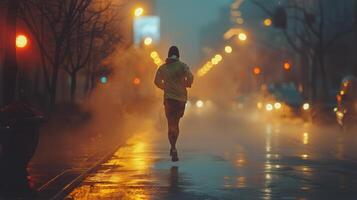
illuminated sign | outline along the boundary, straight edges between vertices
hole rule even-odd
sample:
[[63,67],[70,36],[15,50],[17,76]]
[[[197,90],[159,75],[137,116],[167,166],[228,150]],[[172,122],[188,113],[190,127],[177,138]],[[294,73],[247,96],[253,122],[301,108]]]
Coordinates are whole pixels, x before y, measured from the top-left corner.
[[142,17],[139,17],[134,19],[134,42],[135,44],[139,44],[143,42],[146,38],[151,38],[153,43],[158,43],[160,40],[160,18],[156,16],[146,16]]

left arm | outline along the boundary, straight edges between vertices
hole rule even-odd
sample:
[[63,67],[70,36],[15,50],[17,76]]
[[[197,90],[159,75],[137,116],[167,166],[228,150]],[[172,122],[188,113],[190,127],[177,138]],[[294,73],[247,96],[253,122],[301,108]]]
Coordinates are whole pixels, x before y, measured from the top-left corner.
[[164,90],[164,81],[162,75],[160,71],[161,71],[160,68],[159,68],[156,73],[154,83],[156,86],[162,90]]

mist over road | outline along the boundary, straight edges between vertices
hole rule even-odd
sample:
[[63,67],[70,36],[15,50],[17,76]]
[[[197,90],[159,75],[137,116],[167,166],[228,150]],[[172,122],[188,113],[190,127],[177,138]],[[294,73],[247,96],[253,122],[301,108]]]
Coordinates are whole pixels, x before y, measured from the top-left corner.
[[101,166],[99,171],[90,175],[79,187],[74,190],[68,198],[79,199],[249,199],[352,199],[357,195],[356,182],[357,174],[354,170],[357,166],[355,151],[353,147],[357,142],[356,135],[339,132],[336,126],[320,128],[299,121],[287,120],[277,120],[273,122],[264,121],[252,111],[235,109],[229,111],[215,108],[213,104],[200,109],[193,106],[189,107],[181,124],[181,133],[178,144],[180,162],[172,163],[169,156],[169,146],[167,141],[165,120],[163,115],[157,115],[140,122],[136,131],[126,145],[119,149],[112,158]]

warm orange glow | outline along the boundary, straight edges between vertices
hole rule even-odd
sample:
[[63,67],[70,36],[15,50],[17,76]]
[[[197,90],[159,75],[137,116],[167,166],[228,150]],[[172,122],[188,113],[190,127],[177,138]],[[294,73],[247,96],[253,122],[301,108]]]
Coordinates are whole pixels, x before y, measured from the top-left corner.
[[145,10],[141,7],[140,7],[136,9],[135,8],[134,15],[137,17],[139,17],[143,15],[144,11]]
[[151,45],[153,41],[154,40],[150,37],[146,37],[144,41],[144,44],[147,46]]
[[16,38],[16,46],[19,48],[25,48],[27,46],[28,42],[28,40],[26,36],[24,35],[18,35]]
[[227,54],[231,54],[233,50],[231,46],[227,46],[225,47],[225,51]]
[[238,39],[241,41],[246,41],[247,39],[247,34],[243,33],[239,33],[238,35]]
[[153,60],[154,62],[158,67],[162,65],[163,64],[164,64],[163,60],[161,59],[159,53],[156,51],[152,51],[150,54],[150,56]]
[[264,25],[268,27],[272,25],[272,20],[270,18],[266,18],[263,23],[264,23]]
[[150,55],[151,57],[151,58],[155,59],[156,58],[160,55],[155,51],[153,51],[153,53],[152,51]]
[[253,69],[253,73],[254,75],[258,75],[261,74],[261,68],[259,67],[254,67]]
[[133,81],[134,86],[135,85],[139,85],[141,82],[142,81],[138,78],[134,78]]
[[336,97],[338,102],[341,102],[342,100],[342,96],[341,95],[337,95]]
[[285,70],[290,70],[291,68],[291,64],[288,62],[284,62],[284,65],[283,66]]

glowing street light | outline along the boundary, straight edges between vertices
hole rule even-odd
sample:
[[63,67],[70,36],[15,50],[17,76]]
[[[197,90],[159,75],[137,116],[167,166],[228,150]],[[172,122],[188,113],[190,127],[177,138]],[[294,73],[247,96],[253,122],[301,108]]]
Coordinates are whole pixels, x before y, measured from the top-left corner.
[[270,27],[272,24],[272,20],[270,18],[266,18],[263,23],[265,25],[263,26]]
[[149,46],[153,43],[153,39],[150,37],[146,37],[144,40],[144,44],[147,46]]
[[225,47],[225,51],[227,54],[231,54],[233,50],[231,46],[227,46]]
[[260,75],[261,73],[261,68],[259,67],[254,67],[253,70],[253,74],[256,75]]
[[238,39],[241,41],[246,41],[247,39],[247,34],[243,33],[239,33],[238,35]]
[[137,8],[136,8],[134,12],[134,15],[137,17],[139,17],[143,15],[144,11],[145,10],[141,7]]
[[26,36],[24,35],[18,35],[16,38],[16,46],[19,48],[25,48],[27,46],[28,42],[28,40]]
[[136,78],[133,79],[133,83],[134,85],[138,85],[142,82],[141,81],[140,79],[136,77]]
[[154,51],[153,52],[152,51],[150,55],[151,57],[152,58],[154,59],[159,57],[159,56],[158,52]]
[[215,59],[219,62],[223,60],[223,59],[222,55],[218,54],[216,56],[215,54]]
[[291,69],[291,64],[288,62],[284,62],[283,66],[286,71],[287,69],[287,71]]

